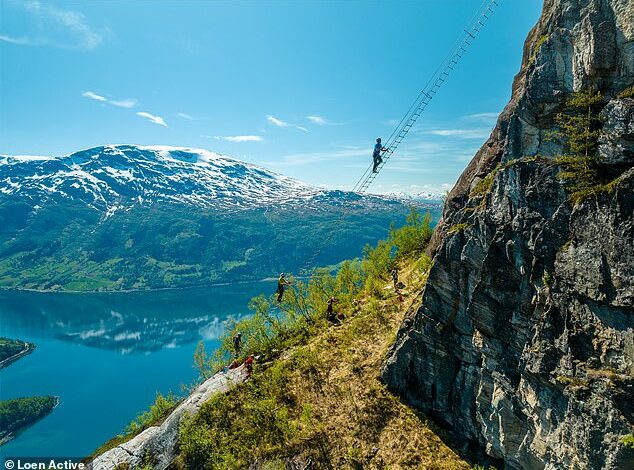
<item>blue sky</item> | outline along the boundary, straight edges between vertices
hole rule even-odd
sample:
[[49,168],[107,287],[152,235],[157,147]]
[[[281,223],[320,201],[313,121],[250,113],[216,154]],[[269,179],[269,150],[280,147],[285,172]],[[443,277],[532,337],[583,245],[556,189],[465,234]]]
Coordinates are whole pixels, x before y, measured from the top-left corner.
[[[121,1],[26,1],[0,0],[0,154],[62,155],[101,144],[126,143],[204,148],[264,166],[315,185],[349,189],[368,165],[375,137],[388,135],[481,4],[481,0],[357,1]],[[372,192],[445,192],[488,136],[497,116],[509,99],[512,80],[519,68],[524,39],[542,10],[540,0],[504,0],[468,54],[433,101],[410,136],[373,185]]]

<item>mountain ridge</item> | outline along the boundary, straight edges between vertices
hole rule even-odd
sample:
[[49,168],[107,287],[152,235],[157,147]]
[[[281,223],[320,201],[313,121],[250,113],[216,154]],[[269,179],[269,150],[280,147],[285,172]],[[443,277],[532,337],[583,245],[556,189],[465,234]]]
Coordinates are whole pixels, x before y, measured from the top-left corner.
[[90,207],[110,215],[118,210],[125,210],[135,205],[164,202],[189,205],[219,210],[239,210],[265,207],[306,206],[317,209],[354,201],[369,204],[394,200],[406,200],[412,202],[431,199],[430,194],[418,195],[390,194],[382,195],[362,195],[354,192],[318,188],[254,164],[244,162],[204,149],[156,145],[148,146],[125,144],[95,146],[59,157],[0,155],[0,180],[6,183],[0,190],[1,194],[45,201],[60,199],[83,201]]

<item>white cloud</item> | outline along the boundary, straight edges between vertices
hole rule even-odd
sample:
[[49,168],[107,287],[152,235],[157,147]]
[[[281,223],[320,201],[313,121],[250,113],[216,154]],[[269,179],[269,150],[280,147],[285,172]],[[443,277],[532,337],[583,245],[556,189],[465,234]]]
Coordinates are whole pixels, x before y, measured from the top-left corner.
[[477,129],[447,129],[431,130],[424,132],[428,134],[445,137],[454,137],[462,139],[484,139],[488,138],[491,132],[491,128],[481,128]]
[[185,113],[180,112],[176,115],[184,119],[192,121],[197,119],[190,115]]
[[238,135],[234,136],[215,136],[221,140],[237,143],[244,142],[262,142],[263,140],[262,136],[252,135]]
[[279,160],[264,162],[267,164],[273,166],[297,166],[316,163],[325,161],[334,160],[350,159],[356,157],[364,156],[368,157],[368,162],[372,152],[372,149],[360,149],[350,148],[352,149],[347,149],[329,152],[300,153],[296,153],[283,156]]
[[266,118],[268,122],[276,126],[281,127],[289,127],[292,126],[288,123],[279,119],[274,116],[270,115],[267,115]]
[[96,93],[92,91],[87,91],[82,93],[82,96],[93,100],[101,102],[110,104],[117,107],[127,108],[131,108],[137,105],[137,100],[133,99],[113,100],[109,99],[102,95]]
[[26,25],[31,29],[29,35],[17,38],[10,35],[0,35],[0,41],[18,45],[35,46],[49,46],[70,49],[92,50],[101,45],[111,33],[108,28],[95,29],[88,24],[84,15],[80,12],[58,8],[35,0],[21,2],[11,2],[22,8],[35,20]]
[[107,98],[106,98],[91,91],[87,91],[83,93],[82,92],[82,96],[90,99],[102,102],[108,102]]
[[4,35],[0,35],[0,41],[6,42],[11,44],[20,45],[32,45],[30,40],[27,38],[17,38]]
[[483,113],[479,113],[467,115],[463,116],[462,119],[470,121],[476,121],[489,123],[494,124],[497,120],[500,113],[498,112],[487,112]]
[[280,127],[288,128],[289,127],[297,129],[303,132],[308,132],[308,129],[302,126],[296,125],[297,124],[292,124],[277,118],[275,116],[271,115],[267,115],[266,118],[269,123],[275,126]]
[[113,101],[109,101],[109,103],[115,106],[125,108],[131,108],[137,105],[137,101],[133,99],[123,99],[125,100]]
[[145,118],[154,123],[165,127],[168,127],[166,123],[163,119],[163,118],[159,116],[153,115],[147,112],[137,112],[136,114],[141,117]]
[[328,120],[323,117],[315,115],[309,115],[311,116],[307,116],[307,119],[313,123],[320,126],[323,126],[328,124]]

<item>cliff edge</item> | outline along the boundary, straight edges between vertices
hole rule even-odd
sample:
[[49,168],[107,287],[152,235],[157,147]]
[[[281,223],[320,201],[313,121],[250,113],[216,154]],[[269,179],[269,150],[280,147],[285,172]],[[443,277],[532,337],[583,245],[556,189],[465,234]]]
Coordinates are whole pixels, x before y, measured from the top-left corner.
[[[633,432],[634,350],[634,82],[634,2],[630,0],[545,0],[541,18],[526,40],[521,69],[513,84],[511,100],[499,118],[492,135],[465,170],[448,197],[444,212],[429,249],[435,259],[423,295],[421,308],[402,325],[381,376],[391,390],[447,428],[465,442],[480,449],[509,468],[634,468],[633,451],[622,443],[623,437]],[[576,196],[562,166],[562,156],[571,153],[571,141],[561,138],[562,120],[576,92],[597,93],[586,141],[593,140],[593,164],[601,182]]]

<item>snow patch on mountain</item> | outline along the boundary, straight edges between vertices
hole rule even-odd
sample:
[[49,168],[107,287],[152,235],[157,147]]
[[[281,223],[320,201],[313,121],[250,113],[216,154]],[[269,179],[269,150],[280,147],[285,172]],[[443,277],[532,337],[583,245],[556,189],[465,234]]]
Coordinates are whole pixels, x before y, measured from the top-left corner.
[[140,205],[163,203],[185,204],[212,209],[246,209],[271,206],[290,206],[299,204],[303,207],[318,208],[355,202],[365,205],[375,203],[384,204],[394,198],[373,196],[319,189],[252,164],[241,162],[204,149],[161,146],[107,145],[84,150],[60,157],[10,156],[0,155],[0,194],[21,197],[41,206],[48,201],[70,201],[81,202],[108,215]]

